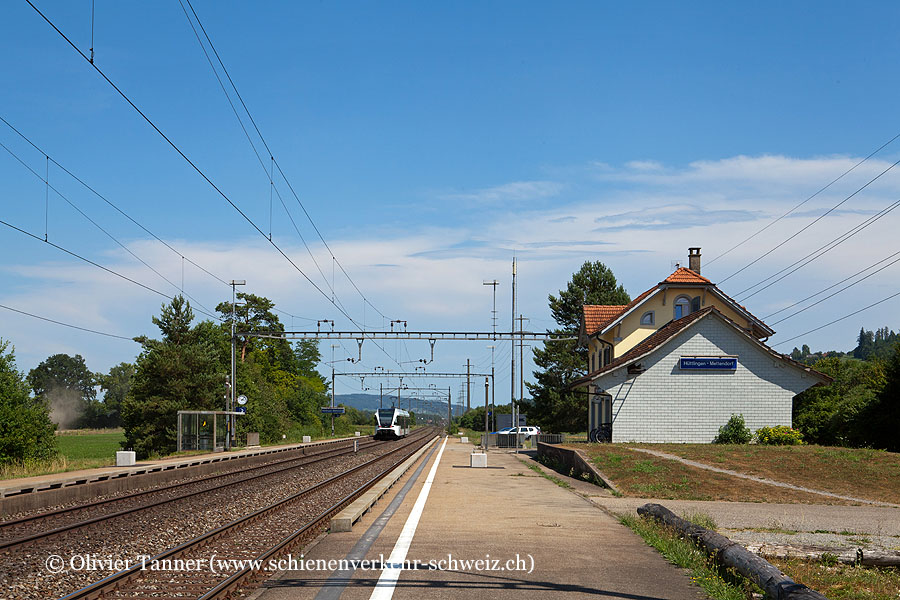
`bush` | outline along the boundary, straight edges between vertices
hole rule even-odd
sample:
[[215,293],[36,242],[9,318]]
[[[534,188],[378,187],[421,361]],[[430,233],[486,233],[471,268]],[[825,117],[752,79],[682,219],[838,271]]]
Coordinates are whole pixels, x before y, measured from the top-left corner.
[[723,444],[745,444],[750,442],[752,438],[751,432],[745,425],[743,415],[732,415],[729,420],[724,426],[720,427],[719,432],[712,443]]
[[799,445],[803,443],[803,436],[801,432],[784,425],[779,425],[772,427],[764,427],[757,430],[755,435],[757,443],[767,445]]

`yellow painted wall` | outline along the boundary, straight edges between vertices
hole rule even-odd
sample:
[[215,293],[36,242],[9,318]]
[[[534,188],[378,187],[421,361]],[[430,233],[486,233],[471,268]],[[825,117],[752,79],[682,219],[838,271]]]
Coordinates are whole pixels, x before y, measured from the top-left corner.
[[[668,288],[665,292],[665,305],[663,305],[663,292],[659,291],[621,321],[621,341],[614,341],[619,329],[618,325],[601,337],[614,345],[614,358],[621,356],[674,318],[674,300],[683,294],[689,297],[701,296],[701,309],[710,306],[714,306],[727,317],[743,327],[749,327],[750,323],[727,304],[708,292],[704,295],[702,289],[692,288]],[[655,311],[655,322],[653,326],[644,326],[640,325],[641,316],[650,310]]]

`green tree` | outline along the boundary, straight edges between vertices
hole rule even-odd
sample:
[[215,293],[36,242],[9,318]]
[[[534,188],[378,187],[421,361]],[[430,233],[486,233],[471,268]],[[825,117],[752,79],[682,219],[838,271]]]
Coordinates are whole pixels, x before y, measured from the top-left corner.
[[95,376],[87,367],[81,355],[70,356],[66,354],[56,354],[47,358],[29,372],[28,381],[35,395],[50,407],[52,419],[63,428],[80,427],[91,424],[85,422],[85,414],[92,403],[96,401]]
[[230,329],[233,316],[235,321],[235,332],[240,352],[240,361],[245,362],[248,351],[260,347],[267,348],[284,361],[284,352],[293,354],[288,343],[284,340],[274,340],[246,335],[252,333],[269,332],[275,334],[282,333],[284,328],[279,319],[272,310],[275,306],[273,302],[267,298],[248,293],[238,292],[236,305],[233,307],[231,302],[222,302],[215,308],[223,317],[223,326]]
[[[533,349],[534,362],[539,369],[534,374],[536,381],[527,385],[533,399],[533,407],[528,417],[548,432],[572,432],[582,430],[586,421],[587,409],[587,399],[585,393],[568,391],[568,384],[587,373],[587,348],[578,344],[577,340],[561,341],[546,341],[544,345]],[[599,261],[591,262],[587,261],[572,277],[565,290],[559,291],[559,296],[549,295],[549,304],[552,316],[560,327],[551,332],[564,336],[577,337],[584,305],[623,305],[630,302],[630,298],[609,268]]]
[[831,377],[833,381],[830,385],[813,387],[796,396],[793,405],[793,426],[800,431],[807,442],[815,444],[849,446],[872,446],[872,407],[885,383],[884,367],[881,363],[836,356],[823,358],[814,364],[813,368]]
[[[485,409],[483,405],[476,407],[462,415],[458,420],[459,427],[465,428],[474,431],[484,431],[485,421]],[[511,414],[512,408],[509,403],[504,405],[497,405],[493,407],[493,414]],[[489,423],[490,428],[493,423]]]
[[872,446],[894,452],[900,451],[900,394],[900,343],[895,343],[892,355],[885,365],[884,376],[884,384],[878,393],[875,401],[868,405],[863,415]]
[[24,376],[16,368],[14,350],[9,349],[9,343],[0,339],[0,464],[31,459],[50,459],[56,454],[55,425],[49,418],[49,407],[43,399],[31,397]]
[[865,328],[861,328],[857,341],[858,343],[857,347],[853,350],[853,356],[858,359],[867,360],[873,352],[875,347],[874,332],[865,330]]
[[121,407],[131,389],[135,372],[135,364],[123,362],[112,367],[108,374],[97,374],[97,380],[104,394],[102,402],[95,402],[88,410],[95,427],[122,427]]
[[156,340],[145,337],[134,338],[144,347],[137,361],[132,387],[121,407],[126,439],[122,446],[135,450],[140,457],[174,452],[176,442],[176,422],[178,410],[221,410],[226,370],[219,357],[220,330],[208,323],[192,327],[193,313],[188,302],[178,295],[169,305],[163,305],[160,317],[152,319],[162,333],[162,340]]

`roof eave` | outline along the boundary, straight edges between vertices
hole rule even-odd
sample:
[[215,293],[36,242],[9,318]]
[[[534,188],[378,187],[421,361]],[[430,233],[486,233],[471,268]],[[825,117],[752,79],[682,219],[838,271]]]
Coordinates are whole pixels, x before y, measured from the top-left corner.
[[597,335],[602,335],[608,332],[617,324],[630,314],[657,294],[660,289],[658,285],[656,289],[655,289],[638,303],[628,310],[619,315],[605,327],[597,332]]

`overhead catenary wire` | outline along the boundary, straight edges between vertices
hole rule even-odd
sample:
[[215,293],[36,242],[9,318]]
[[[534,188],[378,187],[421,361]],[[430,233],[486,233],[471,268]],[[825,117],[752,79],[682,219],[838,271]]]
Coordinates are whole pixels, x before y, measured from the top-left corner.
[[763,227],[727,250],[721,253],[706,263],[707,267],[716,261],[744,244],[754,238],[785,218],[829,188],[850,173],[881,151],[900,137],[900,132],[893,137],[831,181],[804,200]]
[[6,305],[0,304],[0,308],[37,319],[59,325],[83,331],[108,337],[131,341],[134,342],[134,338],[119,335],[74,325],[53,319],[17,309]]
[[[187,11],[182,0],[179,0],[180,5],[212,71],[230,106],[260,166],[268,178],[270,185],[270,224],[268,238],[271,242],[272,237],[271,214],[272,207],[271,196],[272,190],[277,195],[297,234],[303,244],[326,286],[332,293],[332,299],[335,295],[333,285],[329,283],[328,279],[319,264],[287,207],[280,193],[274,185],[272,175],[266,167],[263,159],[260,155],[238,111],[226,89],[224,84],[207,51],[194,24]],[[274,158],[270,156],[273,166]],[[203,28],[198,18],[198,24]]]
[[[219,276],[184,254],[181,250],[174,247],[169,243],[125,211],[117,204],[101,193],[46,152],[20,130],[0,115],[0,121],[38,152],[46,157],[54,166],[62,171],[114,210],[177,256],[183,261],[191,265],[223,285],[230,287],[230,282]],[[298,319],[315,322],[314,318],[296,315],[282,309],[273,308],[273,311]],[[20,158],[16,156],[20,162],[25,163]],[[23,165],[33,172],[28,165]]]
[[827,210],[812,221],[758,257],[731,274],[719,281],[720,284],[732,278],[758,262],[786,244],[810,228],[848,201],[857,195],[894,168],[900,163],[900,160],[897,160],[842,200]]
[[[52,190],[84,218],[134,258],[162,279],[177,289],[195,303],[195,305],[200,307],[199,312],[220,320],[222,320],[201,303],[190,295],[183,291],[183,285],[181,288],[176,284],[139,256],[82,210],[66,196],[53,186],[32,168],[20,157],[4,144],[0,141],[0,146],[5,150],[37,178],[46,184],[47,187]],[[49,241],[45,235],[45,242]]]
[[[46,240],[35,234],[27,231],[1,219],[0,224],[59,250],[71,256],[98,268],[122,279],[163,297],[171,301],[174,297],[154,288],[129,277],[114,270],[89,259],[48,240]],[[198,310],[198,312],[202,312],[208,316],[218,319],[217,316]]]
[[894,298],[900,296],[900,292],[897,292],[855,311],[815,328],[785,340],[777,342],[772,346],[777,346],[785,344],[825,328],[854,316]]
[[[177,154],[212,187],[215,192],[220,196],[287,261],[319,294],[331,302],[329,297],[274,240],[269,240],[267,234],[220,188],[168,136],[126,94],[95,64],[91,63],[82,50],[63,32],[30,0],[25,0],[40,17],[80,56],[126,101]],[[357,321],[336,303],[332,302],[339,312],[359,328]],[[374,342],[377,347],[390,356],[381,345]]]
[[769,277],[743,290],[736,295],[739,296],[761,285],[756,291],[738,300],[742,302],[783,280],[795,272],[819,258],[831,250],[843,243],[900,206],[900,200],[897,200],[880,211],[822,246]]
[[[885,258],[870,265],[820,291],[766,316],[764,320],[793,308],[852,279],[870,269],[900,255],[900,250]],[[795,316],[850,288],[900,261],[900,258],[895,258],[893,261],[868,274],[856,281],[804,308],[795,312],[790,315],[770,324],[775,325]]]
[[[189,0],[185,0],[212,51],[230,84],[262,143],[269,155],[272,165],[276,167],[281,177],[287,185],[292,194],[321,241],[330,254],[333,260],[366,304],[373,308],[382,317],[387,318],[387,316],[374,305],[367,298],[344,267],[328,244],[318,227],[307,210],[305,206],[284,172],[279,162],[274,158],[274,154],[270,148],[238,89],[228,70],[216,49],[213,43],[197,13]],[[260,157],[249,135],[246,135],[258,158]],[[242,129],[247,133],[240,118],[235,110],[235,114],[241,122]],[[272,174],[268,175],[272,184]],[[205,47],[203,52],[206,53]],[[230,97],[228,102],[231,103]],[[227,92],[224,93],[229,96]],[[216,76],[218,80],[218,74]]]

